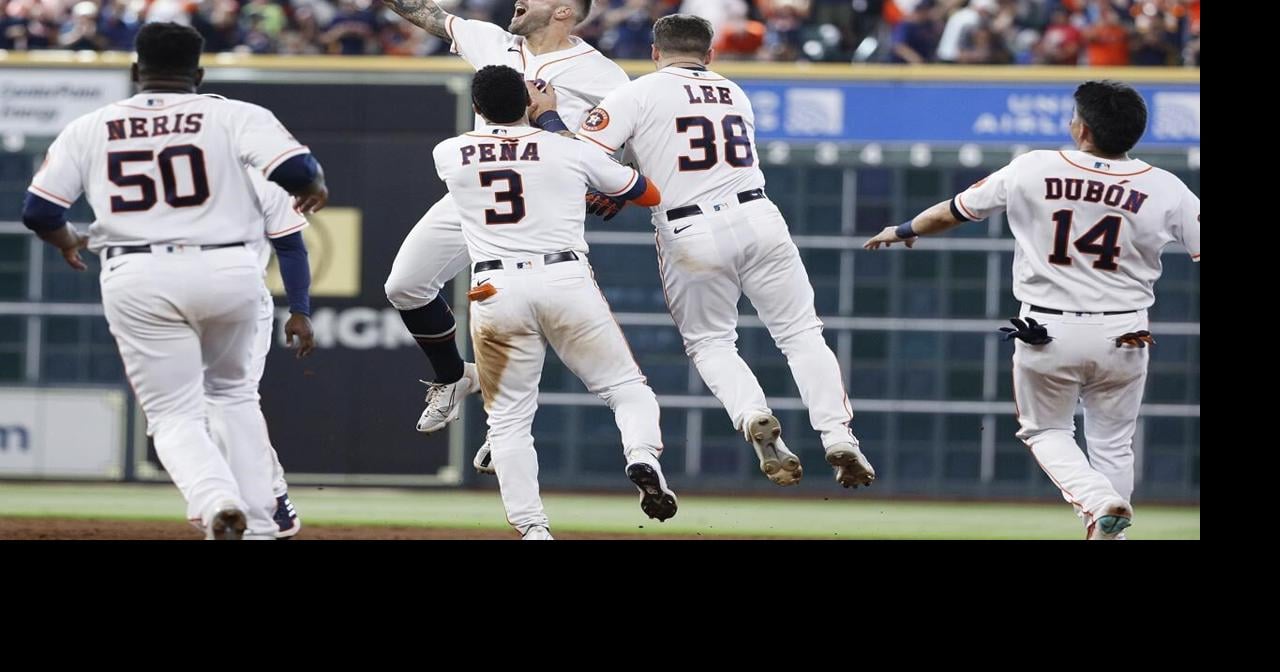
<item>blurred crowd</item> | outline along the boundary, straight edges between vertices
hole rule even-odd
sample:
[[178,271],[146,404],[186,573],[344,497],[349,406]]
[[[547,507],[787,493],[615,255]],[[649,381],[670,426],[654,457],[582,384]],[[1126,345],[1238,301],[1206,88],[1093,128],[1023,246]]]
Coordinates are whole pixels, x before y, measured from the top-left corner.
[[[593,19],[578,30],[581,36],[614,58],[648,58],[652,22],[667,13],[691,13],[709,19],[716,28],[719,59],[790,61],[1138,66],[1200,65],[1200,0],[597,0]],[[147,21],[174,21],[191,25],[205,35],[207,51],[263,54],[430,55],[447,53],[448,45],[385,10],[377,0],[0,0],[0,50],[62,49],[130,52],[137,29]],[[440,6],[459,16],[492,21],[505,27],[514,11],[512,0],[439,0]]]

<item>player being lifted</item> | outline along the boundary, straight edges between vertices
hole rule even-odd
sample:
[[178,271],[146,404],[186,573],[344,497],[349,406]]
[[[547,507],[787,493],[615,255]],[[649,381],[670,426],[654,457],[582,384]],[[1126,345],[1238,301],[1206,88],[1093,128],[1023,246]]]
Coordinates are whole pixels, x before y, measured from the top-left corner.
[[[589,16],[592,0],[517,0],[513,18],[507,30],[485,21],[469,20],[449,14],[431,0],[382,0],[388,8],[428,32],[452,43],[451,50],[477,70],[488,65],[506,65],[522,73],[526,79],[553,82],[560,87],[564,121],[575,131],[588,110],[601,101],[606,94],[629,81],[621,68],[588,44],[570,33]],[[467,247],[461,232],[462,221],[452,195],[447,195],[429,209],[407,236],[395,258],[384,288],[389,301],[400,313],[406,326],[430,362],[435,378],[427,384],[426,406],[417,423],[418,431],[428,433],[441,429],[458,417],[464,397],[480,389],[474,365],[462,361],[455,343],[455,319],[439,290],[468,265]],[[485,123],[477,116],[476,128]]]
[[[754,374],[736,351],[737,302],[745,292],[786,358],[814,429],[820,433],[827,461],[844,487],[870,485],[876,476],[849,427],[852,415],[837,359],[825,342],[814,306],[814,291],[780,210],[764,195],[765,178],[758,166],[754,137],[754,113],[742,88],[707,68],[712,59],[713,29],[704,18],[673,14],[655,22],[653,56],[657,70],[614,91],[589,113],[578,134],[600,150],[613,153],[626,144],[642,172],[664,185],[662,202],[652,209],[661,277],[669,308],[691,358],[706,384],[724,405],[734,425],[756,449],[762,471],[777,485],[797,484],[803,473],[800,461],[781,440],[781,429]],[[556,105],[553,86],[548,94],[534,91],[534,117],[540,119]],[[621,205],[615,202],[601,208],[607,212]]]
[[[949,200],[939,203],[900,226],[887,228],[865,244],[868,250],[904,241],[909,248],[917,236],[933,235],[1004,210],[1016,244],[1013,265],[1014,295],[1023,305],[1013,328],[1005,328],[1006,339],[1016,339],[1013,360],[1013,391],[1020,429],[1017,436],[1029,446],[1036,460],[1083,520],[1089,539],[1119,539],[1131,524],[1134,481],[1133,443],[1146,379],[1150,343],[1147,309],[1154,303],[1154,285],[1162,271],[1161,250],[1172,241],[1183,245],[1196,263],[1200,256],[1200,200],[1176,176],[1127,155],[1147,130],[1147,109],[1141,94],[1121,82],[1085,82],[1074,91],[1076,106],[1070,129],[1078,151],[1031,151]],[[1074,414],[1082,400],[1088,459],[1076,444]]]

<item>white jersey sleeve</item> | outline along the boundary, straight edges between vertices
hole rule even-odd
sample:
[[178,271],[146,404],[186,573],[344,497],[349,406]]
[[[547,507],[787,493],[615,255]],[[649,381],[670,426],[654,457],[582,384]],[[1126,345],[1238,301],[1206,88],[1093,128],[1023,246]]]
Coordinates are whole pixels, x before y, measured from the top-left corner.
[[268,175],[285,160],[310,151],[306,146],[300,144],[269,110],[253,104],[234,101],[237,106],[234,132],[236,147],[242,161],[262,171],[264,175]]
[[1173,225],[1174,236],[1187,250],[1194,262],[1200,262],[1200,198],[1184,186],[1182,198],[1178,208],[1170,215],[1174,218]]
[[274,239],[283,237],[300,231],[308,226],[308,220],[294,208],[294,200],[283,188],[268,180],[257,171],[249,170],[248,174],[258,197],[265,223],[265,234],[267,238]]
[[451,155],[447,150],[448,146],[454,143],[455,138],[449,138],[437,144],[433,149],[433,163],[437,174],[442,182],[447,181]]
[[265,237],[248,243],[258,256],[260,265],[265,271],[269,264],[273,249],[267,240],[281,238],[301,231],[309,225],[305,217],[294,209],[294,199],[278,185],[268,180],[258,170],[248,169],[246,173],[253,188],[265,225]]
[[605,97],[603,101],[588,113],[584,119],[578,135],[609,153],[614,153],[630,140],[637,130],[641,116],[640,101],[636,94],[638,87],[624,86]]
[[[526,70],[526,79],[543,79],[553,84],[558,93],[558,110],[565,124],[574,132],[581,129],[590,116],[590,112],[612,93],[629,83],[630,79],[621,68],[607,57],[583,43],[570,52],[578,55],[546,61],[546,65]],[[549,59],[555,54],[549,54],[542,59]]]
[[510,58],[508,52],[513,36],[495,24],[484,21],[465,19],[451,15],[446,19],[446,29],[452,43],[451,52],[460,56],[477,70],[488,65],[509,65]]
[[44,199],[64,207],[70,207],[84,191],[83,177],[87,172],[80,164],[80,157],[89,149],[80,142],[80,135],[85,125],[73,122],[59,134],[48,150],[44,163],[34,177],[29,188],[30,192]]
[[986,219],[996,212],[1007,210],[1009,202],[1009,193],[1011,185],[1015,182],[1018,162],[1017,159],[981,180],[953,198],[952,203],[952,212],[960,214],[964,220],[974,221]]
[[740,87],[715,72],[669,67],[631,82],[606,97],[586,118],[578,135],[610,154],[625,146],[636,159],[640,171],[660,189],[662,198],[654,213],[695,204],[713,205],[732,201],[738,194],[765,187],[765,178],[760,169],[754,139],[754,117],[748,97]]
[[588,185],[610,196],[620,196],[633,188],[641,175],[632,168],[622,165],[604,153],[584,145],[580,154],[580,160]]

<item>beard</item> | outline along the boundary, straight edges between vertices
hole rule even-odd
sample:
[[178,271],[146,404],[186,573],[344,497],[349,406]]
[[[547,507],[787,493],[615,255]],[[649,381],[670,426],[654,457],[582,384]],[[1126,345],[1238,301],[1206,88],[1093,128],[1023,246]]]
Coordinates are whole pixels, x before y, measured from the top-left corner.
[[551,18],[550,13],[543,15],[539,15],[531,10],[527,10],[522,14],[518,14],[514,15],[509,25],[508,31],[515,35],[527,37],[533,33],[545,28],[550,24]]

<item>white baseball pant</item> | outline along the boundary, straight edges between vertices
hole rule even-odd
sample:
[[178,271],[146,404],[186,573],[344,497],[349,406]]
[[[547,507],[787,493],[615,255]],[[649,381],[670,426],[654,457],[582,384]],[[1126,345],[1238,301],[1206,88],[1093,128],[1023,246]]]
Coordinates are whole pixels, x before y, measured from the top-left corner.
[[[261,287],[261,296],[258,306],[258,322],[257,333],[253,341],[253,347],[246,385],[251,386],[253,394],[258,403],[258,413],[262,426],[269,427],[261,409],[260,383],[264,374],[266,361],[274,338],[274,300],[264,283]],[[271,443],[268,430],[266,444],[263,448],[270,454],[273,466],[272,475],[272,490],[275,498],[286,494],[288,485],[277,452]],[[221,430],[225,427],[224,423],[212,421],[214,414],[218,412],[218,408],[212,405],[208,408],[211,415],[211,428],[215,441],[225,450],[226,442],[228,438]]]
[[[277,528],[272,519],[275,503],[271,490],[271,465],[265,445],[265,429],[249,377],[250,355],[258,329],[262,279],[257,255],[244,246],[200,251],[198,247],[152,245],[152,253],[120,255],[105,260],[100,278],[105,315],[154,440],[160,461],[187,501],[187,517],[207,528],[220,505],[231,502],[247,514],[246,538],[273,539]],[[214,441],[207,423],[220,423],[227,438],[225,454]]]
[[685,349],[707,386],[724,405],[735,427],[740,429],[754,415],[772,413],[757,379],[737,352],[738,301],[745,292],[787,360],[813,428],[820,433],[823,447],[853,441],[849,425],[853,412],[845,392],[838,360],[822,337],[822,326],[814,307],[814,291],[781,212],[768,198],[748,203],[702,204],[703,214],[668,221],[663,213],[654,216],[660,270],[668,308],[683,338]]
[[469,256],[461,228],[461,222],[453,196],[448,193],[417,222],[400,247],[384,287],[389,302],[398,310],[412,310],[423,307],[435,299],[445,284],[468,266]]
[[[1021,429],[1016,435],[1029,446],[1038,463],[1088,527],[1103,507],[1118,500],[1129,501],[1134,488],[1134,456],[1133,445],[1150,356],[1147,349],[1128,346],[1117,348],[1115,340],[1119,335],[1148,329],[1147,311],[1116,315],[1067,313],[1062,316],[1031,311],[1025,304],[1020,314],[1044,324],[1054,341],[1038,347],[1016,340],[1013,361],[1013,382],[1016,408]],[[1076,443],[1074,414],[1080,401],[1084,407],[1084,428],[1088,458]]]
[[506,259],[502,270],[475,272],[472,285],[491,284],[497,294],[470,302],[472,336],[488,421],[492,457],[509,523],[523,534],[532,526],[549,524],[539,496],[537,458],[531,433],[546,348],[549,344],[568,368],[614,412],[627,464],[644,462],[656,465],[662,449],[657,399],[641,373],[622,332],[594,280],[590,266],[579,252],[580,260],[546,264],[540,259]]

